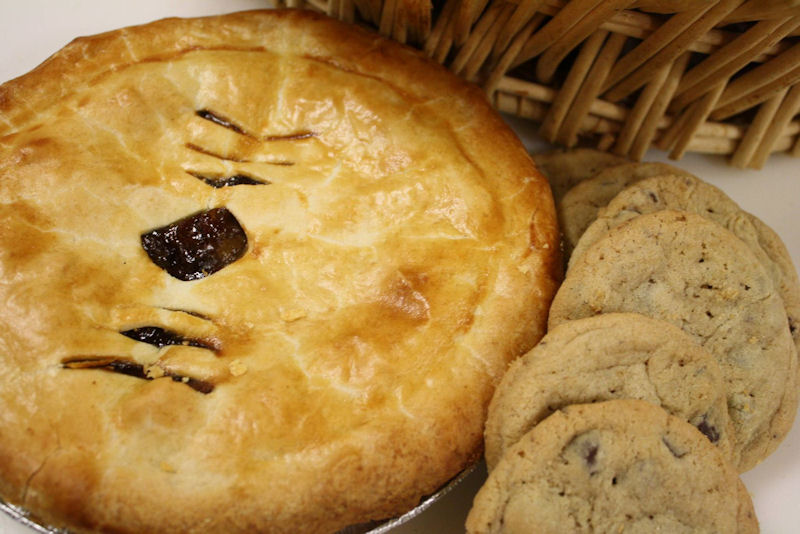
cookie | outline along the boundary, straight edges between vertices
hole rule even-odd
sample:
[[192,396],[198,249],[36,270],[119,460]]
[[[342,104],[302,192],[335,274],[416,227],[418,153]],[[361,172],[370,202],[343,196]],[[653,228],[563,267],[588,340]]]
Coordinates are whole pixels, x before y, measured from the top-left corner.
[[548,417],[507,450],[476,496],[465,525],[468,534],[581,533],[617,533],[684,532],[753,533],[759,529],[750,498],[735,470],[722,455],[695,427],[647,402],[639,400],[612,400],[599,403],[569,406]]
[[784,303],[791,332],[796,345],[800,348],[800,282],[790,255],[779,236],[767,225],[742,209],[720,189],[690,174],[655,176],[636,182],[618,193],[601,212],[596,221],[588,227],[571,254],[576,258],[611,229],[638,215],[665,209],[681,210],[698,214],[725,227],[746,243],[770,276]]
[[566,254],[570,254],[583,233],[597,217],[599,212],[623,189],[640,180],[659,175],[685,175],[690,174],[672,165],[656,162],[632,162],[606,168],[595,175],[578,183],[568,191],[558,203],[558,214]]
[[485,433],[485,459],[490,470],[495,466],[504,451],[535,425],[555,411],[568,405],[622,398],[642,399],[662,407],[670,413],[694,425],[732,461],[730,438],[731,431],[726,402],[726,392],[722,373],[715,359],[680,329],[668,323],[636,314],[610,313],[562,323],[547,334],[534,349],[513,362],[497,389],[489,410]]
[[791,426],[797,406],[797,355],[789,330],[784,306],[768,274],[747,245],[719,224],[692,213],[665,210],[639,216],[610,231],[576,260],[569,271],[552,304],[549,321],[550,329],[565,321],[611,312],[635,312],[665,320],[680,327],[716,357],[725,377],[728,407],[734,430],[733,448],[739,456],[738,468],[742,472],[752,467],[776,448]]
[[[788,318],[790,331],[800,354],[800,278],[787,248],[780,236],[774,230],[755,215],[745,212],[746,217],[754,229],[759,246],[771,263],[768,269],[774,281],[777,281],[777,286],[785,305]],[[748,242],[752,242],[752,237],[747,237],[739,231],[739,237]]]
[[595,175],[603,169],[630,161],[621,157],[594,149],[584,148],[567,150],[556,150],[532,155],[536,165],[549,181],[556,203],[560,200],[568,190],[581,181]]

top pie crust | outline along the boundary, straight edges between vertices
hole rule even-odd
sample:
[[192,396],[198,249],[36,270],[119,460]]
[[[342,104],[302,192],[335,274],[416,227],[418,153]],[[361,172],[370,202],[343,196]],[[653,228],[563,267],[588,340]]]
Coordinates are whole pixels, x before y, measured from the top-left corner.
[[[325,532],[407,510],[478,457],[487,402],[506,364],[540,339],[557,279],[557,232],[551,193],[524,149],[479,92],[411,50],[356,28],[303,11],[264,11],[196,19],[169,19],[74,41],[29,74],[0,86],[0,405],[0,498],[30,510],[41,522],[82,532]],[[187,281],[176,278],[154,263],[143,248],[141,235],[218,207],[233,214],[248,238],[242,255],[218,270]],[[160,347],[123,334],[144,327],[175,333],[179,343]],[[213,188],[207,181],[243,175],[262,183]]]

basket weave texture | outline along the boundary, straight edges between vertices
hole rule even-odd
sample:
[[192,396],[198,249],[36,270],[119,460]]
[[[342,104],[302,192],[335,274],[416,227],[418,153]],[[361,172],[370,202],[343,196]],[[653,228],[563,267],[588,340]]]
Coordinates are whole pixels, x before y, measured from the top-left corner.
[[545,140],[564,146],[589,145],[638,161],[651,146],[667,151],[672,158],[679,159],[687,152],[724,154],[734,166],[760,168],[774,152],[787,152],[800,157],[800,86],[800,0],[450,0],[433,3],[429,0],[279,0],[280,6],[312,8],[346,21],[366,24],[395,40],[415,46],[462,77],[482,86],[498,111],[536,121]]

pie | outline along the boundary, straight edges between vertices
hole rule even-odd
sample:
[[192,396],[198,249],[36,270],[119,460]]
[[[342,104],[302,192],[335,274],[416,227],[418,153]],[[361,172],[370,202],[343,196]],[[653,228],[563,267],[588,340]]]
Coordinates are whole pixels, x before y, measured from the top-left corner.
[[488,401],[509,360],[531,348],[543,334],[548,306],[558,282],[557,226],[549,187],[518,140],[491,109],[482,93],[411,50],[363,30],[306,12],[286,10],[241,13],[200,19],[169,19],[74,41],[31,73],[0,86],[0,438],[0,499],[29,511],[35,521],[74,532],[333,532],[345,526],[402,514],[478,458]]

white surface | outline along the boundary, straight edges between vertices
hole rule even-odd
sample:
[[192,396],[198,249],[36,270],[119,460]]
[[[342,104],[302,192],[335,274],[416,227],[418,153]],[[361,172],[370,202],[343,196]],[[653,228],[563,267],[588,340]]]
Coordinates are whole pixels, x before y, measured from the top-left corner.
[[[268,0],[137,0],[133,2],[111,2],[100,0],[30,0],[22,1],[0,0],[0,32],[3,42],[0,48],[0,82],[24,74],[75,37],[145,22],[168,16],[191,16],[221,13],[269,6]],[[800,160],[782,156],[774,156],[763,171],[744,171],[732,169],[719,157],[689,155],[679,165],[721,188],[745,209],[755,214],[776,230],[788,247],[796,265],[800,263]],[[768,534],[798,532],[800,526],[800,425],[796,425],[777,452],[742,478],[752,495],[763,532]],[[446,497],[413,521],[396,529],[392,534],[464,533],[463,522],[473,497],[482,482],[483,471],[479,470]],[[35,531],[22,526],[0,512],[0,534],[29,534]],[[518,121],[511,121],[529,147],[541,147],[532,128]],[[652,151],[646,159],[667,161],[662,153]]]

